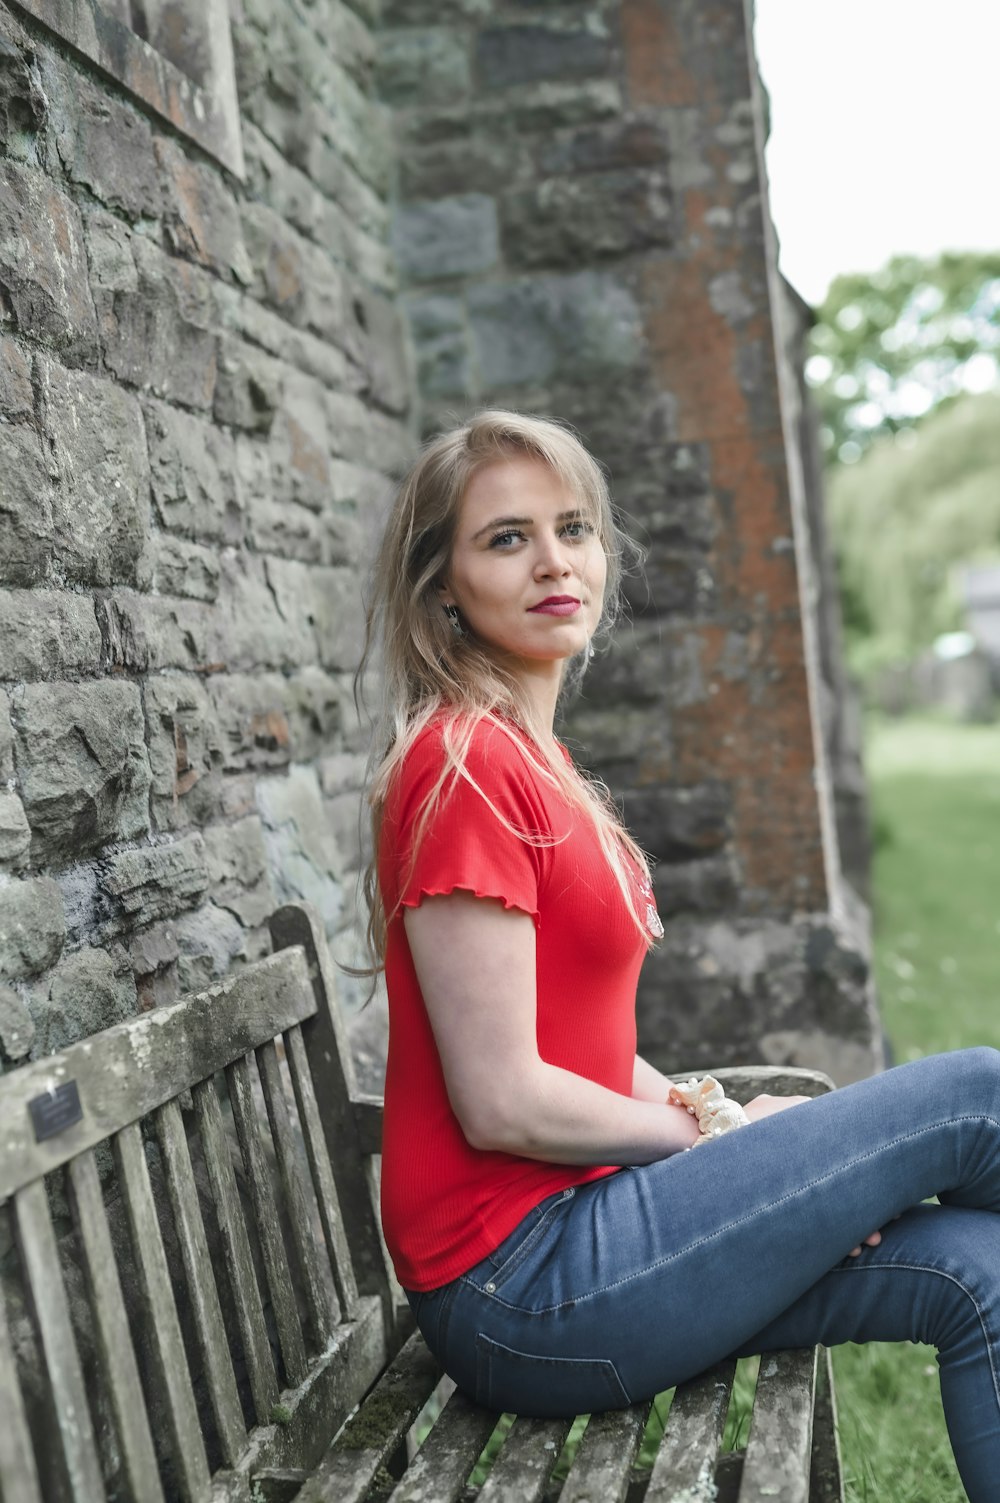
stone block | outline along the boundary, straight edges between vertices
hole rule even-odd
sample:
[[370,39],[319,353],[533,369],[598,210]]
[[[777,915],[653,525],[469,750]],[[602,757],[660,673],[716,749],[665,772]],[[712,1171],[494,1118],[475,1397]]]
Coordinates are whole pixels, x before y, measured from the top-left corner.
[[161,526],[196,539],[219,544],[237,544],[243,539],[244,519],[235,477],[235,452],[233,438],[205,420],[159,402],[147,402],[145,414],[153,499]]
[[22,802],[16,793],[0,789],[0,863],[16,870],[21,869],[26,863],[31,841],[31,833]]
[[18,692],[14,711],[15,753],[22,797],[32,831],[32,860],[40,863],[73,860],[111,840],[131,839],[148,829],[149,764],[145,744],[145,729],[138,685],[125,682],[106,681],[79,685],[60,683],[27,686]]
[[469,390],[471,375],[464,305],[462,299],[441,294],[420,295],[411,293],[403,302],[416,352],[419,388],[422,394],[439,396],[458,395]]
[[722,854],[676,864],[659,865],[654,875],[654,888],[658,912],[664,922],[678,914],[721,915],[738,911],[740,906],[740,874],[732,855]]
[[260,817],[251,816],[232,824],[212,826],[204,831],[211,901],[218,907],[234,915],[244,927],[262,925],[277,905],[270,883]]
[[640,779],[638,786],[629,788],[624,797],[625,823],[644,847],[659,862],[685,862],[720,850],[731,840],[733,825],[732,794],[725,784],[714,781],[687,787],[643,786]]
[[88,214],[87,238],[91,280],[97,313],[101,346],[107,368],[125,384],[141,388],[195,410],[211,410],[217,363],[216,337],[206,288],[195,281],[196,268],[168,257],[143,235],[132,233],[115,218],[99,210]]
[[675,235],[669,188],[665,173],[628,168],[568,178],[547,178],[528,187],[512,189],[501,200],[502,235],[507,264],[512,268],[546,266],[567,268],[670,246]]
[[27,425],[4,425],[0,445],[0,495],[4,499],[0,511],[0,581],[17,586],[28,586],[44,581],[50,569],[54,540],[53,489],[49,465],[36,432]]
[[219,584],[219,564],[216,554],[212,550],[178,537],[161,535],[152,541],[152,585],[157,592],[167,595],[182,596],[208,602],[217,599]]
[[93,673],[99,670],[101,639],[91,598],[66,591],[43,590],[0,590],[0,678],[11,680],[54,679],[71,672]]
[[364,395],[398,418],[409,412],[413,388],[404,322],[395,299],[365,285],[355,278],[352,282],[351,308],[362,333],[357,341],[356,358],[363,372],[361,389]]
[[155,154],[163,189],[164,213],[163,220],[167,246],[171,253],[190,259],[224,276],[248,285],[253,275],[243,238],[238,205],[218,169],[188,157],[174,138],[159,137],[155,144]]
[[530,384],[541,384],[562,378],[572,383],[613,375],[637,366],[643,354],[641,315],[631,291],[624,282],[609,274],[587,271],[570,276],[552,276],[473,286],[468,295],[469,314],[483,388],[494,391]]
[[399,193],[403,202],[431,200],[456,194],[477,192],[486,184],[494,194],[520,176],[531,175],[531,158],[527,142],[515,131],[513,119],[491,119],[480,126],[478,121],[456,138],[420,145],[406,139],[406,126],[399,127],[402,138],[399,166]]
[[303,763],[312,762],[327,753],[337,737],[343,720],[343,708],[346,690],[338,680],[317,666],[308,665],[285,680],[286,709],[290,730],[293,761]]
[[496,265],[499,255],[499,241],[496,204],[492,198],[479,192],[398,208],[392,226],[392,243],[401,272],[412,281],[429,281],[484,272]]
[[136,565],[149,531],[149,471],[141,411],[135,398],[111,382],[44,361],[39,368],[43,422],[57,481],[53,496],[53,561],[60,575],[92,586],[136,582]]
[[332,453],[373,470],[396,474],[412,461],[415,451],[414,439],[405,424],[373,408],[356,396],[344,393],[328,393],[326,397],[327,429]]
[[29,992],[29,1005],[34,1019],[36,1056],[44,1057],[61,1050],[106,1028],[134,1017],[138,1011],[136,987],[127,953],[119,944],[103,949],[87,947],[66,956],[54,972]]
[[59,109],[57,147],[67,178],[81,185],[107,207],[124,211],[130,218],[156,218],[162,213],[163,200],[149,119],[90,76],[53,54],[47,55],[42,77]]
[[7,423],[19,423],[32,420],[34,411],[34,403],[29,355],[15,340],[4,336],[0,336],[0,412]]
[[57,348],[76,363],[95,360],[97,345],[97,322],[89,284],[82,223],[77,206],[40,172],[8,160],[0,160],[0,282],[14,331],[20,330]]
[[13,754],[13,730],[10,718],[10,702],[6,693],[0,692],[0,782],[13,786],[15,776]]
[[361,579],[355,569],[326,567],[309,570],[313,599],[313,614],[319,647],[319,661],[325,669],[354,671],[360,662],[364,639],[364,609]]
[[441,24],[453,24],[484,19],[493,13],[494,0],[381,0],[379,19],[383,28]]
[[286,570],[314,572],[295,562],[259,558],[244,554],[224,558],[222,562],[222,587],[220,616],[221,646],[225,661],[233,671],[265,667],[292,669],[316,660],[315,610],[309,581],[303,580],[304,590],[299,594],[285,588],[278,590],[273,582],[278,577],[271,569],[281,563]]
[[22,160],[35,155],[37,137],[45,122],[47,110],[47,100],[38,75],[36,53],[27,34],[16,22],[12,14],[7,14],[0,25],[0,136],[9,154]]
[[255,948],[253,938],[234,915],[211,902],[207,902],[200,908],[173,921],[172,930],[178,940],[179,952],[176,967],[176,982],[180,994],[200,990],[232,972],[239,963],[262,958],[269,948],[266,935],[262,934]]
[[241,771],[247,769],[271,769],[285,766],[293,756],[292,735],[288,716],[287,681],[279,674],[225,674],[209,680],[205,688],[217,718],[224,767],[226,771]]
[[216,422],[252,432],[266,434],[270,431],[279,400],[280,382],[279,368],[273,360],[244,342],[225,337],[220,342],[218,368],[213,410]]
[[66,927],[60,892],[55,882],[48,877],[29,880],[15,880],[0,889],[0,978],[17,979],[37,975],[55,963],[63,949]]
[[612,59],[611,44],[603,26],[594,18],[591,25],[513,24],[481,28],[475,39],[475,83],[484,89],[499,89],[546,80],[565,80],[611,72]]
[[290,500],[273,500],[266,496],[257,498],[250,504],[247,535],[258,553],[279,555],[281,558],[309,563],[327,561],[324,521],[308,509]]
[[462,33],[451,27],[439,26],[423,30],[411,29],[385,32],[380,40],[377,77],[380,96],[394,108],[418,105],[426,100],[433,102],[442,97],[454,98],[463,97],[469,92],[471,77],[469,41]]
[[344,901],[343,884],[339,877],[345,866],[320,791],[316,770],[312,767],[295,765],[286,775],[260,778],[257,788],[257,801],[262,820],[272,885],[279,902],[304,901],[312,903],[324,918],[328,935],[336,932]]
[[597,124],[589,123],[555,136],[541,138],[536,149],[536,175],[543,178],[567,175],[602,173],[640,168],[666,171],[670,158],[670,136],[664,124],[656,117],[630,116]]
[[153,816],[157,829],[176,829],[193,823],[201,825],[216,815],[221,795],[221,771],[224,758],[222,735],[212,701],[203,682],[189,674],[149,675],[143,687],[148,737]]
[[191,669],[204,673],[221,671],[226,665],[223,657],[227,640],[226,623],[217,605],[196,600],[154,596],[121,588],[94,603],[102,638],[104,663],[110,670],[142,673],[170,668]]
[[31,1049],[35,1034],[34,1022],[23,998],[10,986],[0,984],[0,1054],[5,1062],[17,1063],[26,1058]]
[[318,382],[296,372],[289,372],[283,383],[280,409],[271,432],[270,459],[275,499],[291,499],[316,511],[321,510],[330,495],[330,439],[327,419],[326,394]]
[[102,863],[97,876],[98,898],[102,919],[102,930],[105,936],[122,933],[180,913],[193,907],[208,885],[209,879],[204,841],[201,833],[193,833],[171,843],[120,852]]

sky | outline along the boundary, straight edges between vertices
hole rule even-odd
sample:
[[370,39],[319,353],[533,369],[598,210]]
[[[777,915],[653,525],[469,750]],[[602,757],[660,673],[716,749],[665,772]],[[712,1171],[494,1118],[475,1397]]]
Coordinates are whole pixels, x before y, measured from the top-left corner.
[[934,255],[946,249],[1000,250],[1000,0],[777,0],[756,0],[756,44],[762,75],[771,96],[772,133],[768,149],[771,207],[780,242],[782,272],[808,302],[820,303],[832,278],[841,272],[874,270],[894,254]]

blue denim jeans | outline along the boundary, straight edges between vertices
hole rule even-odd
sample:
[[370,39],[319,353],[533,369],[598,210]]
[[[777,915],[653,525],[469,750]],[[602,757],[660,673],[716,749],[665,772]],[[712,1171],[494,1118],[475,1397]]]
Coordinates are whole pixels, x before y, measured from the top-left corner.
[[[802,1104],[690,1151],[549,1196],[490,1255],[444,1288],[409,1296],[420,1330],[457,1385],[487,1408],[556,1417],[624,1406],[687,1379],[724,1356],[823,1343],[911,1340],[935,1345],[950,1436],[966,1491],[974,1503],[997,1499],[1000,1455],[1000,1052],[974,1048],[918,1061]],[[883,1242],[851,1259],[848,1251],[881,1227]]]

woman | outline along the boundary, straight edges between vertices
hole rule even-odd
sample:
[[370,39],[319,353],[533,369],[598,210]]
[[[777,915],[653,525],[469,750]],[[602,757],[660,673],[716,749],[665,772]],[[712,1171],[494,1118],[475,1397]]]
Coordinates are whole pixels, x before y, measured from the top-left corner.
[[937,1344],[949,1427],[967,1494],[977,1503],[996,1496],[1000,1445],[1000,1054],[976,1049],[913,1063],[816,1100],[759,1097],[748,1105],[741,1129],[716,1135],[729,1109],[673,1083],[635,1053],[634,994],[642,958],[660,930],[645,860],[598,788],[580,775],[552,733],[557,703],[613,613],[623,548],[598,465],[558,423],[488,411],[429,445],[401,488],[377,564],[369,641],[381,636],[387,720],[371,791],[377,851],[369,881],[372,948],[385,966],[390,1012],[383,1163],[383,1225],[396,1268],[428,1343],[460,1386],[487,1407],[554,1416],[624,1406],[683,1380],[727,1354],[853,1340],[917,1340]]

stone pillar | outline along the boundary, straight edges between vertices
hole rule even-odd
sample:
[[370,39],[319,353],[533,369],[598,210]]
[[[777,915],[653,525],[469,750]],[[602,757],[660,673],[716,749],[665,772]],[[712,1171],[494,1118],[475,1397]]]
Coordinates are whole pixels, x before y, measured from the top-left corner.
[[668,934],[645,968],[638,1004],[644,1052],[666,1068],[750,1059],[821,1066],[843,1081],[878,1068],[882,1054],[862,929],[845,899],[820,727],[818,591],[810,560],[804,468],[789,400],[795,385],[776,336],[778,286],[763,172],[759,90],[742,0],[594,0],[571,8],[472,0],[385,0],[379,61],[382,92],[394,110],[398,187],[394,235],[418,366],[423,425],[429,429],[485,402],[556,414],[573,423],[610,471],[615,498],[649,552],[645,578],[628,581],[631,616],[593,670],[566,727],[570,739],[622,799],[629,824],[657,862],[656,889]]

